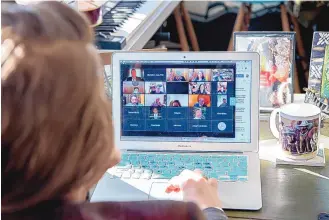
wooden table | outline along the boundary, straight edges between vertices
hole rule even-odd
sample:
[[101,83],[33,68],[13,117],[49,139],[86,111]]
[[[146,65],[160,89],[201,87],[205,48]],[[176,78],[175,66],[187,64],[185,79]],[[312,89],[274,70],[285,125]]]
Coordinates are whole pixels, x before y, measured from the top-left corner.
[[[281,219],[288,220],[316,220],[319,213],[324,212],[329,213],[329,137],[324,140],[326,160],[326,167],[315,167],[285,166],[281,165],[277,166],[272,162],[263,157],[260,153],[261,163],[261,170],[262,192],[263,208],[258,211],[231,211],[227,210],[226,212],[230,219],[273,219],[277,220]],[[263,140],[273,138],[268,128],[268,124],[264,123],[260,125],[260,139]],[[297,96],[297,102],[303,99],[301,96]],[[262,151],[267,146],[260,146]]]

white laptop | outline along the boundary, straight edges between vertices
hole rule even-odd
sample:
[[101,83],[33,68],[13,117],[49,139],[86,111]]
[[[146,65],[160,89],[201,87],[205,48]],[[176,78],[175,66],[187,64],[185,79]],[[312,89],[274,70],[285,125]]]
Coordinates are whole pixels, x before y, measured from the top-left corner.
[[120,52],[114,54],[112,62],[113,86],[113,117],[115,133],[115,145],[122,150],[122,161],[115,167],[110,169],[98,183],[91,198],[91,202],[100,201],[133,201],[161,199],[182,200],[182,193],[176,193],[166,194],[165,190],[169,179],[186,169],[192,170],[199,169],[204,171],[205,176],[219,179],[219,193],[224,208],[236,209],[259,210],[262,206],[260,172],[260,162],[258,153],[259,95],[259,57],[258,53],[236,52]]

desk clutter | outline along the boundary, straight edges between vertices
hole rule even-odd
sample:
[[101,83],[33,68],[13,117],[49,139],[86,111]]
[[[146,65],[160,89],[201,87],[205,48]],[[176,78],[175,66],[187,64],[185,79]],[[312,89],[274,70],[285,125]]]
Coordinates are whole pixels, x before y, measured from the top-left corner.
[[[324,135],[329,136],[328,128],[324,128],[324,121],[329,112],[329,45],[329,32],[314,32],[309,78],[309,83],[304,100],[305,104],[289,104],[294,102],[293,97],[294,73],[296,70],[294,66],[295,60],[294,56],[295,36],[293,32],[249,32],[234,32],[234,49],[237,51],[254,51],[259,53],[260,57],[260,110],[264,116],[267,112],[271,112],[269,123],[267,123],[272,134],[276,139],[271,143],[277,151],[273,152],[276,164],[284,164],[312,166],[325,166],[325,157],[322,150],[319,146],[319,138],[322,127]],[[279,120],[276,119],[276,113],[279,113]]]

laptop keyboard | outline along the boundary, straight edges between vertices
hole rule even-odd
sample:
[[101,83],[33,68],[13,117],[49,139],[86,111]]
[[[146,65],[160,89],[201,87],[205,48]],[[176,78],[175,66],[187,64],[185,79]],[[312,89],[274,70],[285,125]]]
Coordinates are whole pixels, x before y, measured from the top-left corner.
[[248,157],[245,155],[204,155],[182,154],[156,154],[134,153],[123,153],[121,162],[115,167],[110,169],[109,172],[112,178],[116,177],[126,179],[169,179],[180,174],[183,170],[187,169],[191,170],[198,169],[202,170],[204,175],[209,178],[215,178],[221,181],[248,181]]

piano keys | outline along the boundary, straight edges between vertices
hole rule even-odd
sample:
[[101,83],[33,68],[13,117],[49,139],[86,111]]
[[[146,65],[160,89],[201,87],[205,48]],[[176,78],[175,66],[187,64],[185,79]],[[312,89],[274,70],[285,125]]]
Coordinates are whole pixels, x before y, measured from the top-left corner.
[[[103,22],[95,28],[96,45],[99,49],[103,49],[120,50],[126,45],[126,34],[122,33],[122,30],[124,30],[124,26],[129,20],[136,12],[140,8],[143,3],[142,1],[136,1],[128,2],[124,1],[118,2],[116,5],[112,1],[106,2],[103,7]],[[131,26],[133,25],[129,23]]]
[[134,1],[107,1],[102,7],[103,19],[102,23],[94,28],[95,30],[96,45],[99,50],[138,50],[143,48],[143,47],[172,12],[179,3],[179,1],[157,1],[151,0],[147,1],[143,0],[138,0]]

